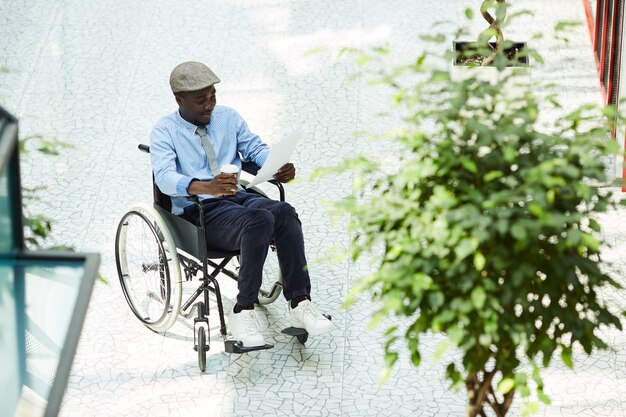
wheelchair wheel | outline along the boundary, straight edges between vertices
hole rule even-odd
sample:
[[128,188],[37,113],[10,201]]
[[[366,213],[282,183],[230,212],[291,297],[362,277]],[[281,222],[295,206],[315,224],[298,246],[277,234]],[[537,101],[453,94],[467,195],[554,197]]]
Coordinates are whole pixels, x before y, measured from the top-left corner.
[[259,291],[259,304],[264,305],[269,304],[275,301],[282,293],[282,277],[275,248],[272,246],[268,251],[268,253],[263,271],[263,279],[261,288]]
[[170,328],[177,318],[181,304],[182,284],[180,267],[175,245],[167,227],[160,215],[153,208],[146,204],[140,204],[133,207],[124,215],[119,224],[116,236],[116,263],[121,286],[125,297],[131,309],[138,319],[154,332],[163,332]]
[[200,326],[199,325],[197,335],[197,342],[198,362],[199,368],[201,372],[204,372],[206,368],[206,353],[205,346],[206,342],[205,331],[204,327]]

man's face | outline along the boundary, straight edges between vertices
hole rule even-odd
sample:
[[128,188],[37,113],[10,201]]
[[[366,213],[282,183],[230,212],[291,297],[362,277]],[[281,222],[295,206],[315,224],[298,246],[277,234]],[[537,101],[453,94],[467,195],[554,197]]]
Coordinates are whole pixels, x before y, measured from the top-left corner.
[[212,112],[216,104],[216,90],[214,86],[211,86],[197,91],[177,93],[175,96],[180,109],[181,116],[186,120],[196,125],[205,125],[209,123]]

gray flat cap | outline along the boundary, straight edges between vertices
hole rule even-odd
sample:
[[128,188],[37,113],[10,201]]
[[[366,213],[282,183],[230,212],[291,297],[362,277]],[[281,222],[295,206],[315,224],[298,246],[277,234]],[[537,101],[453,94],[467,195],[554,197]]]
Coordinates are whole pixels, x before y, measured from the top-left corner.
[[189,61],[177,65],[172,71],[170,75],[170,85],[173,93],[195,91],[205,88],[221,81],[208,66],[199,62]]

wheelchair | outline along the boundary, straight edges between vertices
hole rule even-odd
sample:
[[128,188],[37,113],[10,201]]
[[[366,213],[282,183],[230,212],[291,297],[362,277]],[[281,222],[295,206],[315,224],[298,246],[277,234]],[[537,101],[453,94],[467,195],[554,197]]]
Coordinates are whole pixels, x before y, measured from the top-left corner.
[[[188,199],[199,208],[201,222],[200,227],[171,212],[171,198],[160,191],[152,175],[154,205],[136,204],[124,214],[117,228],[115,244],[116,265],[123,294],[134,315],[147,327],[155,332],[164,333],[177,321],[179,315],[188,318],[194,316],[194,349],[197,353],[199,369],[204,372],[206,365],[206,353],[209,349],[209,293],[214,293],[216,301],[221,333],[227,353],[242,353],[274,347],[270,345],[247,347],[228,335],[219,283],[216,279],[220,273],[237,281],[238,251],[219,251],[206,247],[203,207],[197,196],[192,196]],[[282,292],[282,278],[276,255],[276,247],[272,244],[263,270],[263,285],[259,292],[259,304],[268,304],[274,302]],[[182,281],[190,281],[199,274],[200,284],[193,294],[183,303]],[[296,337],[303,345],[309,336],[303,329],[288,328],[282,332]],[[254,175],[260,168],[251,162],[242,162],[242,170]],[[240,184],[248,191],[270,198],[257,187],[246,188],[248,182],[240,179]],[[281,183],[273,180],[268,181],[277,187],[280,201],[285,201],[285,192]],[[150,152],[149,146],[141,144],[137,148],[146,153]]]

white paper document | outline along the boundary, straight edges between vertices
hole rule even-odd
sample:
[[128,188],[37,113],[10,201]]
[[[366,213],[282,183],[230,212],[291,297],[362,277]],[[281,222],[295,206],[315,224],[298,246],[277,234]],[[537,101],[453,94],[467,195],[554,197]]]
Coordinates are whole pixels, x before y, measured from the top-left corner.
[[262,168],[258,171],[256,175],[246,187],[251,187],[271,179],[281,167],[288,163],[298,141],[302,135],[301,131],[294,131],[283,139],[275,143],[270,147],[270,151],[267,159]]

